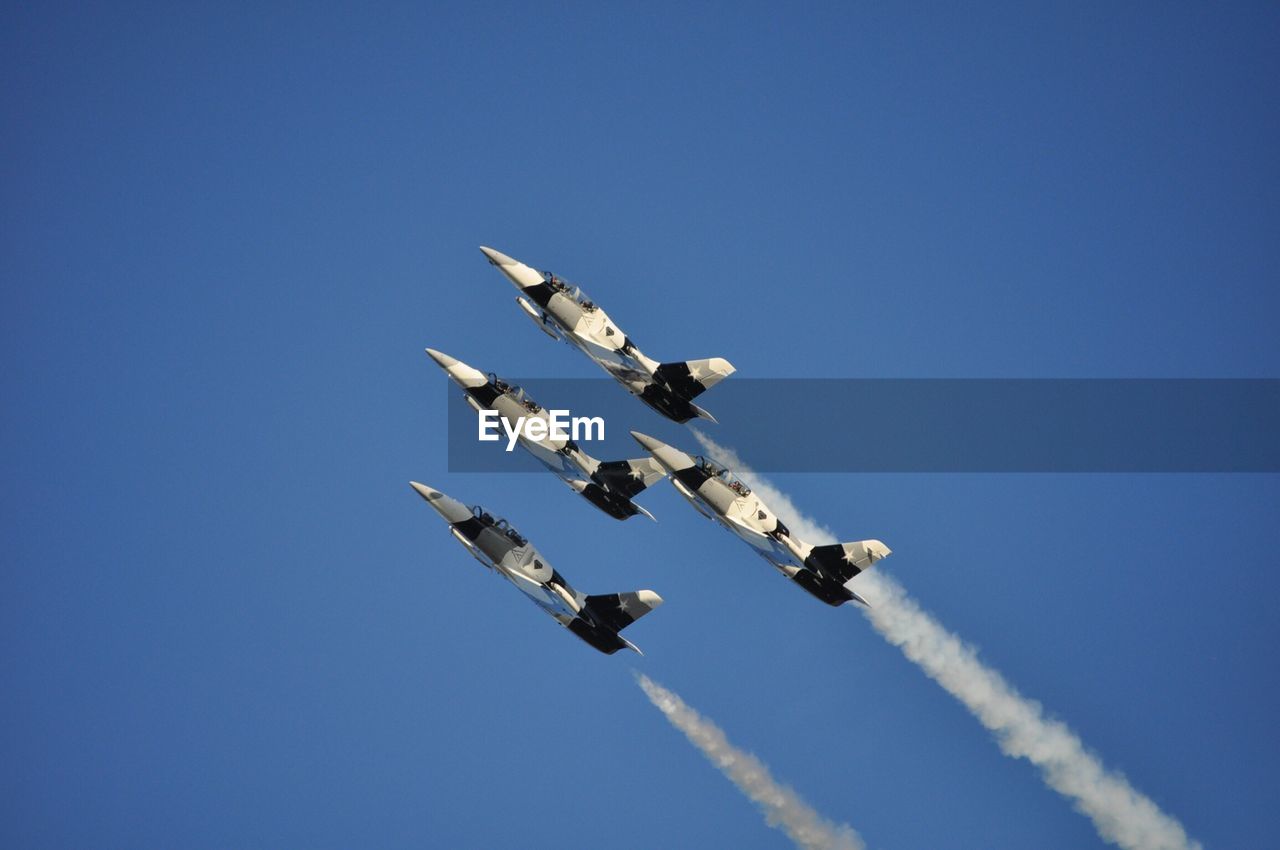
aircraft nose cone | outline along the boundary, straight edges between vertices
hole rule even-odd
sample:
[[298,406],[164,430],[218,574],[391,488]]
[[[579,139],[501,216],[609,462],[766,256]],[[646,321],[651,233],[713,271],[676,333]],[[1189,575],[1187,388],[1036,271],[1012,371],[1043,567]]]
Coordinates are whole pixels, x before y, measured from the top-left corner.
[[532,286],[540,285],[544,279],[541,272],[492,248],[481,245],[480,249],[490,263],[496,267],[515,285],[522,290]]
[[647,451],[654,452],[667,447],[667,444],[645,434],[635,431],[630,431],[631,436]]
[[660,465],[669,471],[683,470],[694,465],[694,461],[692,457],[677,449],[654,438],[639,432],[632,431],[631,434],[644,449],[649,452]]
[[464,388],[480,387],[488,381],[481,372],[453,357],[433,349],[427,348],[426,352],[447,374],[454,381]]
[[414,481],[410,482],[412,488],[427,501],[431,503],[438,501],[445,496],[444,494],[425,485]]
[[434,349],[426,348],[426,353],[442,368],[447,370],[459,362],[457,359]]
[[443,518],[450,523],[462,521],[471,516],[470,509],[465,505],[457,501],[445,494],[433,488],[418,482],[410,481],[411,487]]
[[494,249],[484,246],[480,246],[480,250],[492,264],[500,266],[507,265],[517,265],[518,261]]

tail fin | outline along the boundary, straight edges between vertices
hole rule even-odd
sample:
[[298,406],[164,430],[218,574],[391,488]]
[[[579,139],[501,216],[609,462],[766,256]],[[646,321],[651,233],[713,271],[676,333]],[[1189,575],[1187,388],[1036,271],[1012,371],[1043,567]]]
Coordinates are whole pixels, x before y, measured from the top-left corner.
[[612,491],[629,499],[641,492],[649,486],[665,477],[665,471],[661,465],[650,456],[641,459],[601,462],[592,476],[598,483]]
[[666,363],[660,364],[654,373],[656,378],[685,400],[693,399],[736,371],[735,367],[724,358],[712,358],[708,359]]
[[892,553],[879,539],[854,542],[815,546],[805,560],[805,566],[842,583],[848,581]]
[[650,589],[641,591],[591,596],[586,597],[584,608],[596,623],[617,633],[662,604],[662,598]]

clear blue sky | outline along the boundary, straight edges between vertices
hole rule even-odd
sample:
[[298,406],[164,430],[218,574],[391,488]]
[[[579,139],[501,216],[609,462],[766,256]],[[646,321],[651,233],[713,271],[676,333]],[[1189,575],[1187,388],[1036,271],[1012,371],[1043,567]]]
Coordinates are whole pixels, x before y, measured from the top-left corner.
[[[483,243],[581,282],[649,353],[667,359],[726,356],[748,377],[1279,377],[1280,14],[1274,5],[880,5],[855,11],[728,4],[662,6],[187,5],[9,5],[0,13],[3,387],[0,510],[0,843],[7,847],[710,846],[781,848],[788,843],[651,708],[630,677],[633,666],[682,694],[828,817],[850,823],[876,848],[1100,847],[1094,828],[855,614],[817,605],[662,486],[643,499],[660,523],[610,521],[545,475],[448,474],[442,440],[448,394],[425,345],[507,373],[585,378],[594,367],[531,328],[475,247]],[[1266,475],[779,475],[796,502],[847,540],[877,536],[895,549],[882,568],[1209,847],[1266,847],[1280,832],[1275,800],[1280,480]],[[647,657],[596,655],[466,558],[406,482],[412,477],[510,517],[573,583],[592,593],[654,587],[668,603],[633,630]],[[639,403],[629,428],[656,421]]]

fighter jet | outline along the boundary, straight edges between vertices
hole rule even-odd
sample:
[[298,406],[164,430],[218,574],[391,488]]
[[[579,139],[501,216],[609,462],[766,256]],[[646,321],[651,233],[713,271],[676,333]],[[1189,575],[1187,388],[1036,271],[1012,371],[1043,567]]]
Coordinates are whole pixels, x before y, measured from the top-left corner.
[[624,647],[641,653],[635,645],[619,634],[622,630],[660,605],[663,599],[651,590],[614,594],[588,596],[574,590],[537,550],[504,519],[495,518],[479,506],[469,507],[434,489],[416,482],[409,483],[449,524],[451,535],[474,557],[490,570],[507,579],[542,609],[584,641],[605,654],[613,654]]
[[[542,439],[531,439],[527,424],[518,434],[519,444],[575,491],[605,513],[621,521],[640,513],[654,520],[649,511],[633,502],[632,498],[667,474],[660,464],[648,457],[633,460],[601,461],[588,454],[572,439],[557,437],[547,428]],[[517,418],[550,420],[547,414],[521,387],[504,381],[492,373],[485,374],[447,354],[428,348],[427,352],[452,380],[465,391],[464,399],[475,411],[494,410],[514,428]]]
[[697,416],[715,422],[711,414],[692,402],[694,398],[733,373],[736,368],[723,358],[661,363],[646,356],[606,313],[579,288],[551,273],[536,270],[494,249],[481,246],[481,250],[492,264],[501,270],[522,293],[516,300],[520,308],[544,333],[577,347],[633,394],[664,416],[681,424]]
[[748,544],[767,561],[805,590],[827,604],[837,606],[853,600],[867,605],[864,599],[844,585],[892,551],[878,539],[827,545],[813,545],[798,539],[750,489],[727,470],[701,456],[693,457],[647,435],[632,431],[632,436],[671,474],[671,481],[678,492],[706,517],[723,525]]

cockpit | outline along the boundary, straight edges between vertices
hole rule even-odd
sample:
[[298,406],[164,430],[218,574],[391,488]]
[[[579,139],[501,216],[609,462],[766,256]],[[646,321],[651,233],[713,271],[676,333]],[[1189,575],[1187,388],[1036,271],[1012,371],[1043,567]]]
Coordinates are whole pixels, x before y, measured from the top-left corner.
[[553,290],[573,299],[583,311],[590,312],[596,310],[597,306],[581,288],[562,278],[550,272],[543,272],[544,281],[549,284]]
[[512,390],[512,386],[492,372],[487,373],[488,383],[501,393],[506,393]]
[[751,493],[751,489],[731,472],[701,455],[695,457],[696,467],[709,476],[719,479],[739,496],[746,496]]
[[505,536],[517,546],[524,546],[528,540],[523,536],[503,518],[495,518],[480,506],[476,505],[471,508],[473,517],[487,527],[492,529]]
[[490,384],[501,393],[509,394],[522,404],[527,410],[533,413],[541,412],[542,408],[533,399],[528,396],[522,387],[506,382],[491,371],[487,376]]

